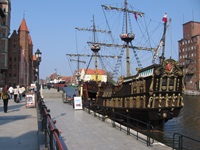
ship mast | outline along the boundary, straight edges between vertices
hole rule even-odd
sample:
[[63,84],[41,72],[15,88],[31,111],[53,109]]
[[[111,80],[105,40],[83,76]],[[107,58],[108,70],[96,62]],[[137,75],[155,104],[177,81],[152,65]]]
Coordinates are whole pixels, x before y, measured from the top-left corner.
[[[79,71],[80,67],[79,68],[79,63],[86,63],[86,61],[82,61],[79,59],[79,55],[77,60],[73,59],[70,59],[70,61],[74,61],[78,62],[77,68],[77,72],[76,74],[78,85],[80,81],[80,76],[81,76]],[[67,55],[68,55],[68,54],[67,53]]]
[[[138,12],[131,10],[128,9],[127,4],[128,6],[127,0],[124,0],[124,8],[118,8],[110,6],[102,5],[103,8],[107,10],[114,10],[121,11],[125,13],[125,33],[120,34],[120,36],[121,40],[125,42],[126,54],[126,70],[127,76],[130,76],[130,52],[129,48],[134,46],[131,46],[129,45],[134,38],[136,36],[128,30],[128,24],[129,26],[128,21],[129,13],[131,13],[135,15],[143,16],[145,14],[142,12]],[[140,50],[147,50],[146,48],[138,47],[133,47],[136,48]],[[148,50],[155,51],[155,49],[151,48],[152,49],[148,49]],[[116,45],[115,45],[116,47],[118,46]],[[118,45],[119,47],[121,46],[119,45]]]
[[[82,28],[74,28],[80,31],[92,31],[93,33],[93,43],[91,47],[90,47],[94,54],[94,55],[81,55],[83,56],[91,56],[91,60],[93,56],[95,57],[95,75],[96,77],[95,76],[96,79],[94,80],[98,81],[98,57],[105,57],[103,56],[98,55],[98,53],[100,49],[100,47],[98,43],[97,45],[96,38],[96,32],[107,33],[111,33],[111,31],[101,30],[97,30],[95,25],[94,16],[93,14],[93,24],[92,29]],[[110,57],[112,58],[116,56],[104,56],[106,57]],[[75,55],[79,57],[80,56],[82,56],[80,55]],[[87,72],[88,67],[86,70]]]
[[[130,42],[134,39],[128,36],[127,37],[127,39],[124,39],[122,36],[121,39],[126,42],[126,58],[127,66],[126,64],[127,72],[127,76],[130,76],[130,57],[129,42]],[[124,3],[125,7],[126,19],[126,34],[128,35],[128,19],[127,4],[127,0],[125,0]]]

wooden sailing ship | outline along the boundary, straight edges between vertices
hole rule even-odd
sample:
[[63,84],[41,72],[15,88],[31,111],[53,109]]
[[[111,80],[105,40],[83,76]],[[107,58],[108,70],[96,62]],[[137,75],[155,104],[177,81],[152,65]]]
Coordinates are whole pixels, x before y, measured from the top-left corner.
[[[82,82],[83,94],[82,92],[83,103],[87,103],[88,101],[92,101],[92,107],[90,107],[94,109],[98,107],[105,108],[108,117],[111,117],[112,113],[117,112],[141,120],[145,122],[150,123],[155,126],[161,125],[165,122],[173,118],[178,116],[183,105],[183,93],[185,89],[184,82],[184,76],[182,68],[176,60],[170,58],[165,60],[165,38],[167,29],[169,25],[170,21],[166,21],[166,18],[164,18],[164,32],[162,38],[158,47],[155,51],[154,57],[153,64],[146,67],[138,69],[137,75],[130,75],[130,63],[129,48],[134,47],[131,42],[134,40],[135,35],[127,30],[119,36],[124,43],[123,47],[126,48],[126,55],[127,76],[119,78],[117,86],[106,82],[95,81],[91,82]],[[128,10],[127,5],[127,0],[124,0],[124,8],[117,8],[115,7],[102,5],[103,8],[107,10],[115,10],[124,12],[126,17],[126,28],[128,23],[127,19],[128,13],[139,15],[144,15],[144,13],[131,10]],[[162,53],[158,64],[154,63],[155,58],[158,54],[157,49],[162,47]],[[94,52],[98,52],[100,43],[94,41],[93,44],[94,48],[97,46],[98,50],[94,49],[94,50]],[[141,47],[140,49],[150,49]]]

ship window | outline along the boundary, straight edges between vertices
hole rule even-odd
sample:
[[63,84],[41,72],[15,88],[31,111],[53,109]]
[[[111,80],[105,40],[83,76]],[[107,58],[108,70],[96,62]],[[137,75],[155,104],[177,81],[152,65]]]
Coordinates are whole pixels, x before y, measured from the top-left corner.
[[174,78],[170,78],[169,86],[170,85],[174,85]]
[[167,78],[165,76],[162,80],[162,85],[166,85],[167,83]]

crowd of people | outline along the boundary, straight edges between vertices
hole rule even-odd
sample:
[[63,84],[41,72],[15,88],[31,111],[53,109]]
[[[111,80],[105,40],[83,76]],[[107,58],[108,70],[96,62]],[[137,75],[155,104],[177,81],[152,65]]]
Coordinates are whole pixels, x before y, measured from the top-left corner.
[[7,113],[8,105],[8,103],[9,99],[13,99],[15,101],[13,102],[19,103],[21,100],[22,102],[22,100],[25,95],[25,93],[31,91],[29,90],[34,90],[32,89],[31,89],[28,87],[25,88],[25,87],[19,85],[12,87],[13,86],[8,87],[6,84],[3,88],[0,88],[0,99],[4,100],[3,101],[3,107],[4,113]]

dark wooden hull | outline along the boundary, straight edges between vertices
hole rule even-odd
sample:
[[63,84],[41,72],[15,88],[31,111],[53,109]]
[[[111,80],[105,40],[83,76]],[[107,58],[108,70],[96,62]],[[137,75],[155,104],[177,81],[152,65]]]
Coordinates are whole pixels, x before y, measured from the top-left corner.
[[123,115],[129,116],[135,119],[151,124],[155,127],[158,126],[162,126],[163,124],[164,123],[171,119],[175,118],[173,117],[178,117],[179,114],[182,107],[176,107],[172,113],[170,108],[161,109],[163,110],[159,112],[159,109],[155,108],[156,109],[136,109],[132,108],[128,109],[122,108],[117,108],[109,107],[111,108],[105,107],[103,107],[107,110],[106,115],[108,115],[109,118],[113,118],[113,112],[115,112],[119,113]]
[[107,110],[107,114],[110,118],[114,111],[140,120],[145,122],[150,123],[156,126],[173,118],[178,116],[183,105],[183,94],[185,89],[183,72],[176,61],[172,59],[169,59],[164,61],[163,65],[153,65],[143,69],[139,71],[137,75],[125,78],[122,78],[121,83],[116,86],[106,83],[98,84],[94,84],[93,89],[96,85],[97,92],[93,92],[93,99],[95,99],[94,106],[103,108]]

